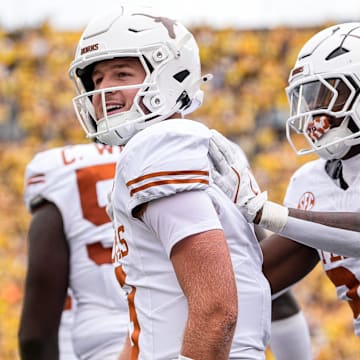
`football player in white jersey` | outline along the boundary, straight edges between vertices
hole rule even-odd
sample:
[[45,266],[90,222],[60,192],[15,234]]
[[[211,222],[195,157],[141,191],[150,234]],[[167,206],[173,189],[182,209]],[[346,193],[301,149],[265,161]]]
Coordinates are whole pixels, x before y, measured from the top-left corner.
[[[196,108],[201,101],[200,84],[209,78],[200,74],[200,64],[197,44],[191,34],[179,22],[141,10],[133,12],[123,8],[119,12],[96,18],[88,25],[81,37],[70,72],[78,94],[74,99],[76,113],[88,137],[97,137],[100,141],[113,145],[126,144],[118,162],[112,196],[113,219],[116,232],[113,255],[118,280],[128,295],[130,319],[130,338],[124,350],[130,352],[131,359],[264,359],[264,351],[269,338],[270,322],[270,301],[268,284],[261,271],[262,256],[252,227],[210,177],[211,165],[208,155],[212,134],[203,124],[181,118]],[[266,201],[263,195],[255,196],[249,189],[257,191],[256,181],[244,169],[243,186],[236,193],[241,199],[248,198],[253,205],[249,213],[255,217],[260,208],[264,208],[260,224],[272,222],[275,228],[291,221],[287,209]],[[271,215],[273,209],[281,213],[274,219]],[[321,229],[329,226],[319,225]]]
[[68,293],[65,300],[65,304],[62,313],[58,333],[59,360],[75,360],[79,358],[75,354],[73,346],[72,337],[72,330],[74,322],[75,301],[71,294],[71,289],[68,289]]
[[[57,148],[38,153],[26,168],[25,202],[32,215],[29,233],[29,252],[24,301],[19,332],[19,339],[21,359],[58,359],[59,337],[61,342],[69,336],[59,325],[68,286],[76,303],[73,322],[71,326],[73,347],[78,359],[117,359],[122,348],[127,332],[128,311],[124,295],[118,285],[111,260],[111,252],[114,234],[111,222],[106,212],[107,195],[111,190],[115,169],[115,164],[121,152],[120,147],[111,147],[96,143]],[[60,358],[63,359],[64,348],[60,348]]]
[[[273,299],[271,309],[271,337],[269,346],[273,355],[276,360],[290,360],[295,359],[312,360],[312,350],[310,332],[306,317],[291,288],[285,292]],[[255,226],[255,232],[259,241],[261,241],[267,237],[269,233],[259,226]]]
[[[312,351],[310,333],[306,318],[291,289],[290,289],[273,299],[271,309],[271,335],[270,346],[272,353],[277,360],[291,360],[295,359],[308,360],[312,360]],[[240,147],[236,147],[236,159],[241,166],[250,166],[247,157]],[[255,226],[255,232],[259,242],[267,237],[269,233],[259,226]]]
[[270,333],[271,298],[269,285],[262,272],[262,253],[252,227],[236,207],[211,180],[208,150],[211,131],[199,122],[182,119],[182,114],[196,108],[201,98],[200,84],[208,79],[201,75],[198,46],[191,33],[178,21],[152,14],[145,10],[128,11],[121,8],[118,13],[96,18],[87,26],[81,38],[69,73],[79,94],[73,99],[78,117],[88,135],[111,145],[126,144],[118,159],[112,196],[113,217],[116,234],[113,251],[114,262],[118,279],[128,297],[130,318],[129,333],[130,337],[125,350],[130,352],[131,359],[161,360],[178,359],[217,360],[234,359],[263,360]]
[[[290,116],[287,122],[287,136],[291,145],[298,155],[316,152],[320,159],[307,163],[295,172],[290,181],[286,194],[284,204],[290,208],[289,213],[296,213],[300,216],[306,216],[300,210],[307,210],[308,215],[316,217],[323,212],[328,211],[327,218],[337,230],[330,233],[329,228],[317,232],[308,225],[294,226],[291,232],[285,227],[282,219],[275,229],[280,235],[274,234],[262,242],[264,257],[264,270],[275,292],[298,281],[314,268],[317,263],[321,261],[324,271],[335,286],[339,300],[347,301],[353,313],[353,322],[355,335],[360,336],[360,261],[358,252],[360,237],[360,178],[359,174],[360,144],[360,23],[344,23],[327,28],[313,36],[301,49],[294,68],[290,74],[287,92],[290,103]],[[234,159],[228,156],[228,152],[234,150],[221,139],[217,143],[217,149],[225,156],[214,156],[224,169],[228,165],[227,171],[223,170],[218,173],[218,179],[229,192],[234,191],[234,179],[231,187],[231,166],[234,166]],[[245,213],[257,202],[256,209],[260,209],[267,202],[256,197],[252,200],[239,203]],[[299,134],[306,139],[308,147],[297,148]],[[266,228],[271,223],[263,224]],[[295,243],[290,238],[301,242]]]

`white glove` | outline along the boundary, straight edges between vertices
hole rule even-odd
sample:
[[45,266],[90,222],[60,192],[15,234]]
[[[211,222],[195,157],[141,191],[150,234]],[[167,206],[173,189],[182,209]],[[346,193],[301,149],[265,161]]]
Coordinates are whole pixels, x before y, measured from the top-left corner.
[[259,211],[262,210],[258,224],[267,229],[274,232],[281,232],[287,222],[288,216],[288,209],[280,205],[267,200],[267,191],[261,192],[259,187],[250,169],[245,155],[241,149],[235,144],[231,142],[215,130],[211,130],[212,134],[209,146],[209,155],[213,163],[211,175],[214,181],[237,206],[249,223],[253,222]]
[[267,192],[261,193],[258,185],[249,167],[248,162],[244,153],[239,146],[231,142],[215,130],[211,130],[212,135],[209,146],[209,155],[212,161],[212,171],[211,175],[214,181],[231,200],[236,204],[247,220],[248,222],[252,222],[259,211],[267,200]]

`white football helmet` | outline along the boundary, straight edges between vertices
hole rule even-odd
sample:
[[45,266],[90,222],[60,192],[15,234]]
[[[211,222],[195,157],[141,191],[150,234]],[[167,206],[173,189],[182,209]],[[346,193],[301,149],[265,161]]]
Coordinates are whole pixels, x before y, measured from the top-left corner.
[[[316,152],[319,156],[325,159],[340,159],[348,153],[351,147],[360,143],[360,23],[346,23],[330,27],[321,31],[314,36],[304,45],[299,54],[295,66],[289,75],[289,84],[286,90],[290,106],[290,116],[287,121],[286,130],[288,141],[296,153],[300,155]],[[306,148],[297,149],[294,139],[294,133],[304,135],[310,146]]]
[[[75,84],[77,95],[73,100],[74,105],[77,116],[88,137],[96,138],[102,142],[113,145],[123,145],[135,134],[142,129],[167,118],[177,112],[185,114],[195,110],[201,103],[202,99],[201,82],[209,79],[201,76],[199,50],[196,42],[191,33],[182,25],[178,22],[165,17],[155,16],[144,10],[128,10],[121,6],[120,12],[108,14],[94,19],[83,32],[76,51],[75,58],[70,67],[69,74]],[[124,87],[118,86],[95,90],[91,78],[92,69],[96,63],[107,60],[122,57],[131,57],[138,58],[144,69],[146,75],[143,83]],[[108,115],[106,109],[106,93],[130,88],[135,88],[139,89],[134,99],[134,103],[129,111]],[[104,117],[97,119],[91,100],[94,94],[101,94]],[[148,110],[144,112],[143,105]]]

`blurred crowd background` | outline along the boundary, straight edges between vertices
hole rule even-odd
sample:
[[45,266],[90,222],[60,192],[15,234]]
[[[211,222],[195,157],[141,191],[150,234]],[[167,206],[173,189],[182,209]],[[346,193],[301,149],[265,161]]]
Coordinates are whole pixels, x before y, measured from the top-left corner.
[[[75,92],[67,74],[80,32],[56,30],[47,21],[35,27],[9,31],[0,28],[0,360],[18,360],[17,345],[17,331],[22,302],[24,278],[26,269],[27,243],[26,235],[30,217],[25,208],[22,200],[24,171],[26,165],[36,152],[56,146],[87,142],[74,113],[71,100]],[[214,79],[205,86],[204,105],[191,116],[220,131],[241,145],[248,155],[261,188],[268,190],[270,199],[281,202],[290,176],[301,164],[315,157],[297,157],[288,144],[285,135],[285,123],[288,113],[288,106],[285,91],[289,72],[294,64],[297,53],[306,40],[322,28],[332,25],[328,23],[318,27],[296,28],[279,27],[270,29],[238,30],[231,28],[216,29],[209,26],[198,26],[192,29],[199,43],[204,73],[213,73]],[[335,300],[335,289],[318,266],[313,273],[295,287],[309,323],[316,360],[354,360],[360,357],[360,340],[353,335],[352,316],[349,308]],[[274,359],[269,351],[268,360]]]

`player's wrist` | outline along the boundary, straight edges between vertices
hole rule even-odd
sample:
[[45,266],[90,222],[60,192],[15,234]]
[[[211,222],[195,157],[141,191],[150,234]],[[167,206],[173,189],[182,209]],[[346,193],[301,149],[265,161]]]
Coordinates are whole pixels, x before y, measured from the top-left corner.
[[267,192],[265,191],[263,192],[256,195],[256,196],[252,195],[249,199],[243,200],[243,201],[236,204],[247,220],[248,222],[253,223],[253,222],[257,224],[260,220],[261,214],[261,209],[263,208],[264,204],[267,200]]
[[270,201],[266,201],[263,207],[258,212],[255,218],[254,223],[258,224],[264,228],[273,232],[277,233],[281,232],[287,223],[289,210],[285,207],[279,204]]
[[261,220],[262,216],[262,207],[257,213],[254,219],[253,223],[255,224],[259,224]]

